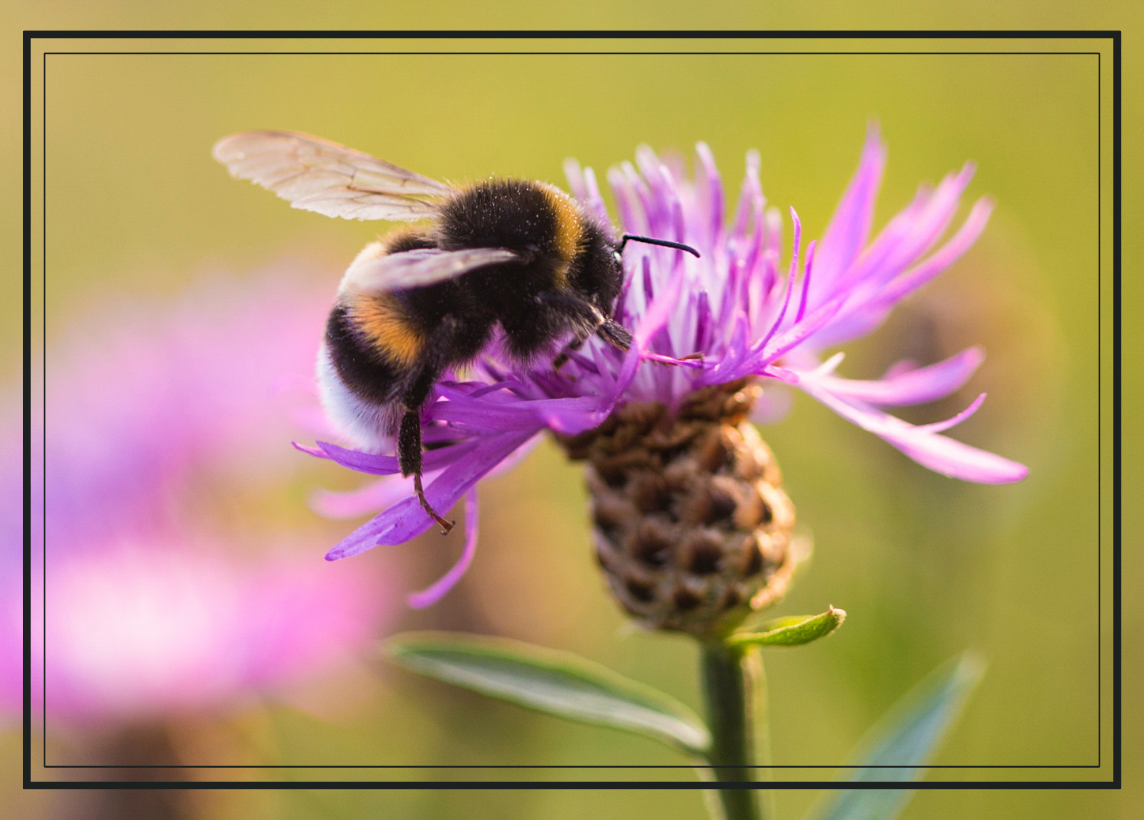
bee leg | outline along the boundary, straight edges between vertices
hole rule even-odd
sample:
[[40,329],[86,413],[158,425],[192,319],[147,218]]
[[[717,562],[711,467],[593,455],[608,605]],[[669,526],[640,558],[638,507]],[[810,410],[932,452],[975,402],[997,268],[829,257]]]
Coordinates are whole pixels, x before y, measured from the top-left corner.
[[577,351],[582,347],[588,336],[582,336],[578,334],[565,348],[564,350],[553,359],[553,369],[557,371],[569,360],[571,352]]
[[555,307],[570,317],[578,327],[577,339],[585,339],[594,332],[624,352],[629,349],[632,338],[631,333],[621,325],[605,315],[589,301],[568,293],[546,294],[540,297],[541,301]]
[[397,442],[397,455],[402,475],[414,477],[414,488],[421,506],[442,529],[442,534],[446,534],[455,526],[455,522],[445,520],[427,501],[422,484],[422,442],[419,410],[426,401],[432,388],[449,362],[449,353],[454,347],[457,333],[460,327],[458,322],[453,316],[446,316],[421,349],[421,365],[412,372],[402,398],[404,411],[399,430]]
[[415,491],[422,507],[442,528],[442,534],[447,534],[456,523],[447,521],[435,511],[426,499],[422,484],[422,454],[421,423],[419,413],[415,410],[407,408],[402,418],[397,443],[397,455],[400,468],[403,476],[413,475]]
[[632,334],[620,324],[609,318],[605,317],[601,325],[597,328],[596,332],[604,339],[623,351],[629,350],[632,340]]

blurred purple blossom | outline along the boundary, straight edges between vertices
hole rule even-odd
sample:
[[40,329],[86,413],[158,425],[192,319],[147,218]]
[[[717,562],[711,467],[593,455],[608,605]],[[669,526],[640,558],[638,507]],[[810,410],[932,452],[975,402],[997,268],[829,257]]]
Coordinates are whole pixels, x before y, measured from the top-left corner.
[[[696,388],[756,376],[765,387],[757,418],[768,421],[785,412],[784,385],[799,388],[850,421],[879,436],[928,469],[963,480],[987,483],[1015,482],[1026,476],[1025,466],[940,435],[978,410],[983,396],[950,420],[916,427],[886,413],[880,408],[925,403],[948,395],[964,385],[983,359],[976,347],[924,368],[902,361],[874,382],[851,380],[835,374],[843,354],[822,358],[823,351],[871,332],[882,323],[894,305],[948,268],[973,245],[987,223],[993,205],[985,198],[973,204],[961,225],[943,242],[974,170],[969,164],[931,189],[926,187],[871,240],[874,205],[885,165],[885,147],[876,128],[871,127],[855,174],[821,240],[803,243],[801,223],[792,207],[793,247],[786,264],[782,264],[782,222],[778,209],[767,208],[759,180],[759,157],[752,151],[735,209],[727,221],[722,180],[707,145],[698,144],[694,179],[686,179],[680,164],[664,160],[647,147],[607,175],[625,232],[689,243],[701,252],[699,260],[677,250],[630,244],[624,258],[625,285],[614,314],[635,336],[626,355],[600,339],[591,339],[557,374],[545,360],[530,369],[513,368],[493,350],[465,372],[441,381],[423,412],[425,442],[450,442],[425,454],[426,497],[434,509],[447,509],[546,430],[572,435],[596,427],[625,402],[659,401],[671,407]],[[432,523],[398,472],[395,456],[360,453],[321,441],[307,451],[355,470],[387,478],[347,495],[323,494],[316,505],[328,515],[355,515],[372,508],[385,510],[327,553],[331,561],[378,546],[402,543],[428,529]],[[570,160],[565,167],[574,196],[601,225],[611,224],[592,171]],[[439,583],[410,602],[424,607],[444,594],[449,585]],[[476,515],[470,515],[464,562],[471,559]]]
[[[244,283],[219,277],[198,285],[171,304],[146,301],[103,305],[85,320],[69,325],[68,337],[48,351],[46,423],[37,398],[33,406],[32,563],[34,590],[41,587],[40,561],[46,548],[46,620],[36,591],[33,596],[33,699],[43,702],[42,669],[46,668],[47,721],[108,721],[155,717],[167,710],[218,705],[331,671],[366,647],[395,607],[386,584],[368,573],[336,571],[307,557],[320,534],[303,536],[245,519],[239,531],[215,519],[212,499],[234,494],[258,500],[299,465],[287,442],[299,432],[298,418],[317,410],[312,388],[313,351],[320,336],[330,295],[280,269]],[[14,710],[20,694],[19,532],[20,493],[5,493],[3,569],[5,606],[0,625],[0,706]],[[16,435],[4,446],[5,484],[15,485],[20,459]]]
[[13,389],[0,400],[0,470],[0,595],[0,715],[16,715],[22,707],[23,678],[22,674],[23,594],[22,568],[24,523],[23,518],[23,474],[22,421],[18,396]]

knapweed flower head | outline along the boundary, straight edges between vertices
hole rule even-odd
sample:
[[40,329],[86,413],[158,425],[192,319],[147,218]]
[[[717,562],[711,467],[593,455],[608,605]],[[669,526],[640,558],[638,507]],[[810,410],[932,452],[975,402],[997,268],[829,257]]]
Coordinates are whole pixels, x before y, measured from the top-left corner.
[[[33,585],[47,588],[32,595],[33,697],[38,707],[45,694],[49,725],[157,720],[172,710],[215,708],[341,668],[375,636],[377,627],[395,609],[384,585],[362,573],[320,572],[305,556],[322,536],[285,530],[248,512],[237,528],[217,513],[215,499],[239,497],[245,509],[272,501],[291,459],[282,442],[299,430],[289,388],[307,384],[313,345],[323,321],[320,293],[289,271],[278,269],[247,283],[220,277],[196,286],[169,304],[121,301],[68,324],[72,335],[48,351],[46,409],[36,399],[32,415],[31,541]],[[4,412],[4,493],[0,517],[5,523],[0,577],[6,593],[0,626],[0,680],[0,707],[16,708],[22,620],[20,609],[21,513],[18,407],[14,393]],[[316,415],[317,398],[307,396]]]
[[[983,395],[951,419],[917,427],[894,417],[882,408],[931,402],[961,388],[984,358],[976,347],[924,368],[899,362],[880,380],[851,380],[838,375],[841,352],[824,359],[823,352],[875,330],[896,304],[951,266],[971,247],[986,225],[992,205],[982,198],[944,242],[972,173],[972,165],[947,176],[933,189],[925,187],[871,239],[874,206],[886,158],[878,129],[870,128],[859,165],[821,240],[805,242],[797,213],[791,208],[792,248],[783,259],[781,215],[766,205],[759,179],[759,157],[752,151],[735,205],[728,209],[722,179],[706,144],[697,145],[694,177],[646,147],[608,175],[623,232],[686,243],[699,251],[700,258],[669,248],[630,244],[624,254],[624,286],[613,316],[634,334],[627,353],[593,337],[557,372],[547,360],[515,368],[493,348],[463,373],[453,373],[439,384],[423,412],[424,440],[434,446],[425,455],[426,496],[433,508],[445,510],[463,497],[474,512],[479,479],[512,463],[544,431],[554,432],[573,457],[588,459],[599,551],[606,570],[610,553],[643,553],[648,568],[677,553],[692,563],[685,576],[617,577],[633,615],[659,623],[660,598],[678,598],[686,609],[733,608],[745,594],[760,604],[772,587],[696,581],[739,562],[743,573],[785,577],[792,512],[766,447],[744,420],[767,402],[769,384],[796,387],[931,470],[963,480],[988,483],[1016,482],[1027,474],[1024,466],[941,435],[979,409]],[[377,545],[401,543],[428,529],[432,522],[412,494],[410,480],[397,475],[396,459],[321,443],[312,451],[358,471],[391,477],[351,494],[320,496],[319,508],[336,516],[385,509],[327,554],[332,559],[353,555]],[[565,167],[573,193],[587,213],[604,226],[612,223],[591,170],[570,161]],[[475,515],[470,515],[462,561],[441,582],[410,600],[424,606],[440,597],[465,570],[475,545]],[[646,532],[661,510],[669,527],[688,532]],[[705,472],[702,481],[685,475],[680,459]],[[629,511],[610,516],[603,508],[614,502]]]

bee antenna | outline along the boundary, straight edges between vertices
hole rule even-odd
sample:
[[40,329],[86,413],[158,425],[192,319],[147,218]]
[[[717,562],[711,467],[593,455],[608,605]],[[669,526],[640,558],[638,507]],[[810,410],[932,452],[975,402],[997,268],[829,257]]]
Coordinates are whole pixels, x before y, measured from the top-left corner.
[[619,247],[618,252],[622,254],[624,247],[628,241],[632,241],[672,248],[687,252],[700,259],[700,254],[697,250],[690,246],[682,243],[659,239],[627,234],[622,234],[621,241]]

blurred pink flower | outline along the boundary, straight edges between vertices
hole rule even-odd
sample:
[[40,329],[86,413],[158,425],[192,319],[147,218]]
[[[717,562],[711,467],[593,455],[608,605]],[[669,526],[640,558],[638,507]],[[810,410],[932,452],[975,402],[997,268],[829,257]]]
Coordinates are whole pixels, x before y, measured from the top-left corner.
[[47,680],[48,724],[58,718],[109,718],[215,704],[254,690],[264,689],[318,672],[370,641],[384,598],[364,576],[325,574],[308,558],[245,562],[227,554],[223,545],[206,545],[189,536],[171,531],[165,544],[119,544],[48,563]]
[[[317,416],[315,396],[297,388],[312,384],[313,356],[331,295],[278,269],[248,283],[218,278],[195,286],[171,304],[152,301],[106,306],[71,327],[65,340],[47,351],[46,419],[33,407],[32,547],[33,551],[33,700],[39,706],[46,688],[47,721],[97,721],[150,717],[171,709],[211,706],[332,670],[368,645],[393,607],[386,587],[368,573],[331,571],[331,564],[311,560],[320,532],[307,544],[302,536],[243,521],[241,535],[212,519],[208,493],[257,498],[306,463],[288,446],[302,413]],[[6,602],[19,599],[19,540],[14,525],[19,493],[6,493],[3,514],[5,611],[0,614],[0,706],[12,709],[18,703],[21,614]],[[5,483],[14,486],[19,458],[14,435],[4,451]],[[42,622],[40,561],[46,548],[46,618]]]
[[0,718],[19,712],[22,701],[22,671],[23,589],[22,585],[23,503],[22,441],[21,420],[16,392],[11,391],[0,402],[0,472]]

